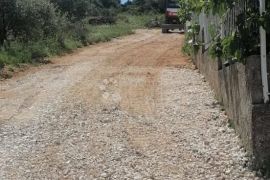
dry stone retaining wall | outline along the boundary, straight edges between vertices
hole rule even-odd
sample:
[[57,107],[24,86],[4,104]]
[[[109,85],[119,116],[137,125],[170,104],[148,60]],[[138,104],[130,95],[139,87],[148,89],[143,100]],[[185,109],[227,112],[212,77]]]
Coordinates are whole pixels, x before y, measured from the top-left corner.
[[251,156],[255,157],[255,161],[257,165],[262,166],[270,162],[270,104],[263,104],[263,97],[260,67],[260,56],[252,56],[248,58],[245,65],[237,62],[224,64],[226,63],[220,61],[211,59],[206,50],[206,53],[199,52],[193,59],[194,63],[210,84],[214,90],[218,99],[223,105],[232,123],[240,137],[244,146],[249,154]]

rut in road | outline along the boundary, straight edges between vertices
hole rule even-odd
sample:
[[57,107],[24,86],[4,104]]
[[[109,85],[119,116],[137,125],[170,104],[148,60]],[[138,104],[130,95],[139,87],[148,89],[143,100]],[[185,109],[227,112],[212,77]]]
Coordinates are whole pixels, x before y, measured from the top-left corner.
[[247,159],[238,139],[233,130],[227,127],[227,117],[220,109],[209,86],[192,66],[187,57],[181,55],[180,50],[185,37],[177,33],[163,35],[158,30],[139,30],[136,34],[109,42],[91,46],[71,55],[54,59],[52,64],[37,68],[30,69],[27,73],[21,74],[12,79],[1,82],[0,107],[0,179],[130,179],[259,179],[247,167]]

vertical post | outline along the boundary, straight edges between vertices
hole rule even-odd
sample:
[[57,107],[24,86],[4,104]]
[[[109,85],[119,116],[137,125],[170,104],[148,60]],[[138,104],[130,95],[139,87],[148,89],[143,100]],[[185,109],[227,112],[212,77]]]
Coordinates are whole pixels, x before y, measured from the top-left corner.
[[[267,103],[269,102],[269,91],[268,80],[267,63],[266,43],[266,32],[264,28],[262,27],[260,27],[260,41],[261,47],[260,45],[261,51],[261,72],[263,88],[264,102]],[[265,12],[265,0],[260,0],[260,12],[261,14]]]

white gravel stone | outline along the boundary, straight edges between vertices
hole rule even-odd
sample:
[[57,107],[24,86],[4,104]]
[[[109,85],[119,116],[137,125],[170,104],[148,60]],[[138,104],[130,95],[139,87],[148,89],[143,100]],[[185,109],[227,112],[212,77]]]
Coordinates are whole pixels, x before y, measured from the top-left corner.
[[[177,69],[167,68],[161,72],[159,84],[156,90],[158,97],[155,102],[156,109],[149,115],[141,115],[131,114],[124,110],[117,104],[112,104],[108,107],[89,104],[83,99],[76,98],[69,94],[56,98],[55,102],[45,105],[39,111],[39,115],[28,121],[18,124],[6,123],[0,125],[0,179],[80,179],[84,180],[93,179],[158,179],[193,180],[218,179],[222,180],[233,179],[246,180],[261,179],[245,166],[247,159],[244,151],[240,148],[241,143],[233,130],[227,128],[227,118],[220,109],[208,84],[203,81],[203,77],[192,69]],[[107,101],[114,97],[114,103],[121,101],[120,93],[111,97],[108,91],[102,95]],[[118,83],[113,79],[105,79],[100,89],[105,92],[106,85]]]

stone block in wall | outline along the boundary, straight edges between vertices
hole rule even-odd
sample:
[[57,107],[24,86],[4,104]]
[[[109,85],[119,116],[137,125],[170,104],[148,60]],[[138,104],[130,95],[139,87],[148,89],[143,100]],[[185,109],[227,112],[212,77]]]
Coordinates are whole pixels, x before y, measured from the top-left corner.
[[263,99],[263,90],[261,74],[261,65],[260,56],[256,55],[249,57],[246,62],[246,67],[247,83],[248,81],[247,87],[252,99],[252,104],[261,104],[264,102]]
[[219,64],[217,60],[214,60],[210,58],[208,53],[207,51],[203,52],[201,48],[196,56],[195,54],[195,56],[193,60],[194,63],[199,70],[205,77],[210,84],[213,89],[214,89],[216,95],[216,99],[221,100],[220,94],[219,77],[218,72],[219,74]]
[[251,132],[252,126],[252,99],[248,88],[248,82],[247,75],[246,66],[240,63],[235,63],[228,66],[224,66],[219,72],[219,79],[221,90],[220,92],[221,94],[223,104],[229,118],[234,125],[235,128],[241,139],[243,144],[249,153],[251,155],[253,151],[252,140],[252,130]]
[[253,147],[254,155],[259,166],[263,166],[266,162],[270,163],[270,105],[260,104],[262,105],[254,105],[253,108],[252,117],[252,121]]

